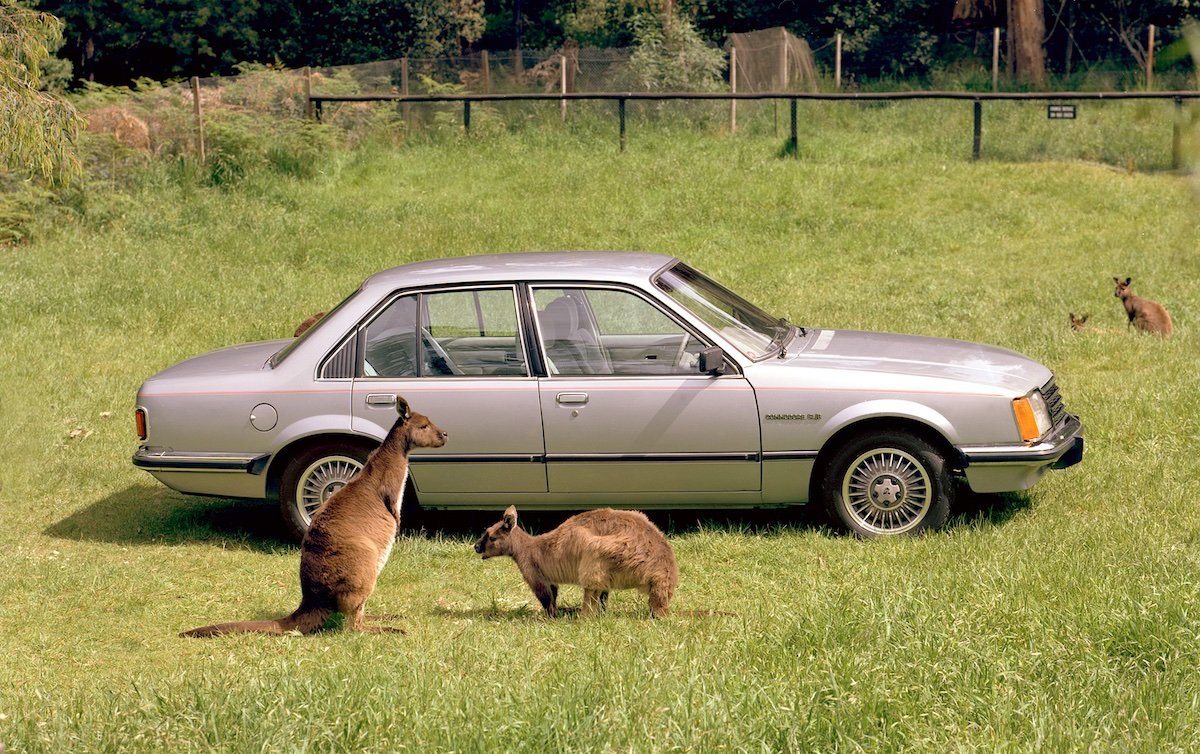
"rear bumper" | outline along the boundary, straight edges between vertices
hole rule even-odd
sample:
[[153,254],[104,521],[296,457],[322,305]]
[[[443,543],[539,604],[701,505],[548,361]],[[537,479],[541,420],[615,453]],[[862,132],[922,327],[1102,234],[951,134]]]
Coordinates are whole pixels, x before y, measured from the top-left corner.
[[138,449],[132,458],[133,465],[146,471],[173,472],[227,472],[234,473],[239,472],[260,476],[265,470],[270,457],[269,453],[228,453],[206,452],[184,452],[161,450],[154,450],[143,447]]
[[1077,416],[1068,415],[1060,426],[1037,444],[1029,446],[984,446],[960,448],[964,470],[970,487],[977,492],[995,492],[1027,489],[1033,485],[1049,470],[1066,468],[1081,463],[1084,452],[1083,426]]

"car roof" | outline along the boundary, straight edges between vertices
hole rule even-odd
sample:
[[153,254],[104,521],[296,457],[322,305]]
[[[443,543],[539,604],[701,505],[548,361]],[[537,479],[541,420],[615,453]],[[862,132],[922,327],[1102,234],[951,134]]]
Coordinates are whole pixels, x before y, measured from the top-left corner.
[[416,262],[388,269],[371,276],[363,283],[363,289],[378,285],[392,288],[403,285],[519,281],[560,280],[645,282],[653,274],[676,261],[673,256],[644,252],[612,251],[546,251],[492,254],[440,259]]

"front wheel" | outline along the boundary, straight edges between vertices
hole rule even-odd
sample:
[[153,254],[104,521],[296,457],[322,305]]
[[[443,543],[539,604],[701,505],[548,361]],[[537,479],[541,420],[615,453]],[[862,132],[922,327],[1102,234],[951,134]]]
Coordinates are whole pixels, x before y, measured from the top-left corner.
[[853,439],[838,450],[827,465],[822,478],[822,496],[829,513],[854,533],[869,538],[918,533],[939,528],[948,518],[953,489],[945,459],[936,449],[922,439],[906,433],[893,431],[862,435]]
[[359,447],[328,443],[323,443],[302,452],[290,461],[283,472],[281,479],[279,506],[284,525],[290,535],[297,541],[302,540],[316,509],[338,490],[353,478],[364,465],[369,452]]

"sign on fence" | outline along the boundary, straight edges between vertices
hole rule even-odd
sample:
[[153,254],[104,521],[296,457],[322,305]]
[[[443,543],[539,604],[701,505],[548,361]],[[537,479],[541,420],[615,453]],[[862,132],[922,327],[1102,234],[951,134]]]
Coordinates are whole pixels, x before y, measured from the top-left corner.
[[1076,106],[1072,104],[1048,104],[1047,109],[1047,115],[1048,119],[1076,119]]

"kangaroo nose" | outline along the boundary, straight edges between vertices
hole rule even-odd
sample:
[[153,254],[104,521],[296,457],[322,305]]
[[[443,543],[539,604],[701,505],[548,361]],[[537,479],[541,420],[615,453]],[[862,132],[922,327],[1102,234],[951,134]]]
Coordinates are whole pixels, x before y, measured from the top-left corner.
[[484,549],[482,541],[480,541],[475,544],[474,548],[476,552],[481,554]]

